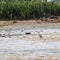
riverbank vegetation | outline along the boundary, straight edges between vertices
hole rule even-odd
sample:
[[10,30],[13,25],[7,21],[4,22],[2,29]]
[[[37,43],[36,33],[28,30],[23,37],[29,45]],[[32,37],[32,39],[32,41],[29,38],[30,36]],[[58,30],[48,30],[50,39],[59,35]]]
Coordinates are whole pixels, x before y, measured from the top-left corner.
[[42,2],[39,0],[32,0],[34,1],[28,0],[0,0],[0,19],[10,19],[10,20],[14,19],[18,20],[29,19],[37,19],[45,17],[43,16],[47,17],[51,15],[58,16],[60,16],[60,3],[54,2]]

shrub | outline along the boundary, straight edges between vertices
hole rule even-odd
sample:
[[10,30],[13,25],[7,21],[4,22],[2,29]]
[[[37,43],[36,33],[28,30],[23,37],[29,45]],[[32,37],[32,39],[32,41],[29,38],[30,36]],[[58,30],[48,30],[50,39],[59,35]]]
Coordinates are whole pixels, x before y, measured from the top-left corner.
[[49,14],[53,15],[57,15],[60,16],[60,3],[50,2],[43,2],[43,3],[39,0],[32,0],[34,1],[30,0],[0,0],[0,19],[38,19],[42,17],[42,15],[43,17],[45,12],[45,15]]

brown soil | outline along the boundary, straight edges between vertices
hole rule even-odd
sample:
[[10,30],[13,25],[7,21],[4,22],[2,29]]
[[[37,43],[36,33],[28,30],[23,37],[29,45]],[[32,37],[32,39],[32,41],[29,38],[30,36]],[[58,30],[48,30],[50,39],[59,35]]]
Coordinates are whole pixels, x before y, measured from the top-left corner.
[[56,27],[60,28],[60,20],[56,20],[53,19],[45,21],[37,20],[22,20],[24,21],[20,20],[20,22],[18,19],[16,23],[13,23],[13,19],[12,21],[0,21],[0,27],[10,25],[15,24],[19,24],[25,26],[23,25],[29,26],[27,25],[34,27],[44,27],[48,28],[46,27],[56,28]]

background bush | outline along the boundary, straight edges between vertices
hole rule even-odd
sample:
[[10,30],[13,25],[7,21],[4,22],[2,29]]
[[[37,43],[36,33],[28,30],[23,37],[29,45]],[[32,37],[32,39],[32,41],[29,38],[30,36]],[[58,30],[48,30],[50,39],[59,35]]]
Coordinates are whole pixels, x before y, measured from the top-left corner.
[[44,13],[46,15],[50,14],[53,15],[60,16],[60,3],[52,2],[43,2],[43,3],[39,0],[0,0],[0,19],[19,19],[17,20],[24,19],[38,19],[44,16]]

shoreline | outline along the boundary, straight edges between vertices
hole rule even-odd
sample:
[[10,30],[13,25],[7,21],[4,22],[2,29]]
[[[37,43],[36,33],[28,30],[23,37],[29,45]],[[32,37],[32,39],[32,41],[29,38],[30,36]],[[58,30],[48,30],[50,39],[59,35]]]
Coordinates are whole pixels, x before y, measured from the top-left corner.
[[[22,21],[16,21],[16,23],[13,23],[13,21],[0,21],[0,27],[9,26],[13,26],[13,25],[17,26],[15,25],[19,26],[18,25],[22,28],[28,28],[29,27],[30,29],[30,27],[33,28],[37,28],[35,27],[40,28],[60,28],[60,22],[56,23],[50,22],[41,21],[37,20],[39,21],[34,20],[32,21],[33,20],[27,21],[28,20],[24,20]],[[28,26],[28,27],[27,27],[27,26]]]

